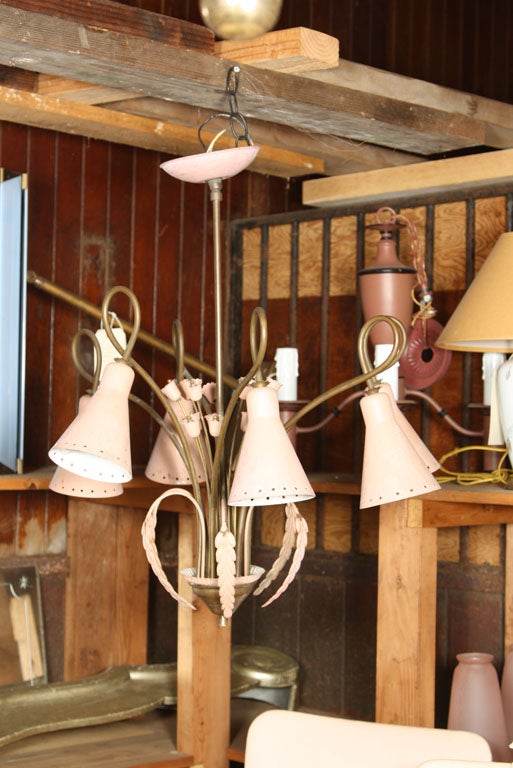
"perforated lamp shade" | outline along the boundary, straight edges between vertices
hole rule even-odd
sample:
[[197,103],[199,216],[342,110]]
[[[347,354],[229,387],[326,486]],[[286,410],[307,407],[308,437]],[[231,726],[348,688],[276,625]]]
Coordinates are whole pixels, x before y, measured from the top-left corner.
[[[161,428],[155,442],[153,450],[145,470],[145,476],[156,482],[172,485],[191,485],[191,480],[185,464],[177,449],[165,429]],[[196,441],[186,434],[198,482],[204,482],[205,478],[200,456]],[[181,400],[181,407],[192,413],[193,405],[191,401]],[[166,414],[164,421],[169,429],[173,431],[171,418]],[[171,406],[180,418],[180,413],[178,405],[172,401],[169,401]]]
[[276,390],[268,386],[250,387],[246,395],[247,415],[247,426],[244,435],[228,501],[229,506],[242,506],[284,504],[288,502],[297,502],[312,498],[315,494],[296,454],[294,448],[280,417],[278,396]]
[[426,466],[425,462],[416,451],[395,419],[390,399],[383,391],[362,398],[360,404],[366,428],[361,487],[360,509],[376,506],[427,493],[440,488],[438,483]]
[[498,352],[509,353],[513,352],[513,315],[512,296],[513,274],[513,231],[501,235],[469,287],[438,338],[436,345],[450,350],[480,352]]
[[[49,486],[50,490],[64,495],[85,498],[108,498],[118,496],[123,493],[123,486],[119,483],[113,483],[103,482],[92,479],[79,476],[63,468],[58,466],[55,471],[51,479]],[[91,396],[85,395],[80,398],[78,413],[83,412],[91,400]]]
[[387,382],[380,385],[380,392],[385,393],[388,397],[391,403],[393,415],[400,428],[422,460],[427,470],[432,473],[440,468],[440,464],[430,451],[402,412],[398,406],[391,387]]
[[86,408],[81,411],[48,453],[53,462],[74,474],[100,481],[121,483],[129,481],[132,477],[129,423],[128,398],[134,377],[134,369],[120,361],[109,364],[105,369],[101,382]]
[[67,496],[71,496],[83,498],[109,498],[118,496],[123,494],[123,486],[119,483],[110,483],[98,481],[89,478],[81,477],[66,470],[61,467],[57,467],[51,479],[49,486],[50,490]]

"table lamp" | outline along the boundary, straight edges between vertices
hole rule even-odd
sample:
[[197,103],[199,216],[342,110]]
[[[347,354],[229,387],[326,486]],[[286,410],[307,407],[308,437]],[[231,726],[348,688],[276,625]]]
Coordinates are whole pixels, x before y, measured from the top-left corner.
[[[498,366],[501,359],[497,357],[497,353],[513,353],[513,317],[511,291],[513,272],[513,231],[501,235],[474,279],[436,342],[439,347],[455,351],[483,352],[483,374],[492,378],[492,384],[485,380],[485,391],[493,388],[494,379],[502,438],[507,447],[510,460],[513,465],[513,356]],[[493,425],[494,418],[492,414],[490,420]]]

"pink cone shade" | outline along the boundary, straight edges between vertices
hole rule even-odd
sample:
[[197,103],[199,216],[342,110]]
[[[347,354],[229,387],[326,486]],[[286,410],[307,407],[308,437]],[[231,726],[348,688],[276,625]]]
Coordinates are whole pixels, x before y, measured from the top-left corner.
[[394,416],[401,429],[409,441],[424,463],[427,470],[432,473],[439,469],[440,465],[438,461],[431,453],[420,437],[399,408],[393,394],[392,389],[389,384],[383,383],[380,387],[380,392],[386,393],[391,402]]
[[118,483],[127,482],[132,478],[129,421],[128,398],[134,377],[134,372],[130,366],[120,361],[108,364],[105,369],[101,383],[85,409],[81,409],[75,419],[49,452],[50,458],[59,466],[77,475],[105,482]]
[[[145,470],[145,476],[154,481],[168,485],[191,485],[191,479],[184,463],[178,451],[165,430],[161,428],[155,442],[153,450]],[[205,477],[195,439],[189,438],[188,442],[192,456],[198,481],[204,483]],[[172,408],[180,419],[181,411],[177,402],[169,401]],[[181,403],[188,412],[192,412],[193,406],[191,402],[182,399]],[[166,415],[164,421],[172,430],[172,422],[170,417]]]
[[49,487],[52,491],[66,495],[85,498],[106,498],[118,496],[123,493],[123,486],[118,483],[112,483],[102,482],[78,476],[66,470],[61,467],[57,467],[50,482]]
[[361,487],[360,509],[367,508],[427,493],[440,488],[439,484],[427,469],[424,462],[419,456],[405,435],[394,416],[390,399],[385,393],[377,393],[362,397],[360,404],[366,428]]
[[296,502],[312,498],[315,494],[301,465],[280,417],[278,396],[275,390],[268,386],[248,388],[246,399],[248,420],[228,501],[229,505],[236,506],[283,504],[289,502]]
[[[49,485],[50,490],[65,495],[86,498],[106,498],[118,496],[123,493],[123,489],[122,484],[102,482],[91,479],[78,476],[66,470],[61,467],[57,467],[53,475]],[[91,398],[88,394],[80,397],[78,413],[82,412],[90,402]]]

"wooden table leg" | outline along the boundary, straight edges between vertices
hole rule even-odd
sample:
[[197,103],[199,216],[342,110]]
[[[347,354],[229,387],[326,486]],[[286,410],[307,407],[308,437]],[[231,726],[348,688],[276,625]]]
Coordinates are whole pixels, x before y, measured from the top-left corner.
[[421,527],[422,500],[411,499],[383,505],[380,510],[379,541],[376,684],[376,722],[433,727],[434,721],[436,611],[437,529]]
[[[228,752],[230,736],[230,707],[231,689],[230,680],[231,624],[221,628],[216,617],[200,599],[195,598],[189,586],[181,576],[179,582],[180,593],[196,605],[196,612],[179,606],[178,613],[177,705],[177,751],[193,755],[195,763],[203,765],[207,768],[228,768]],[[179,569],[192,566],[195,546],[195,522],[193,514],[181,514],[179,520]]]
[[145,664],[147,660],[147,629],[149,568],[140,540],[140,530],[145,510],[98,504],[93,501],[70,498],[68,502],[68,554],[70,562],[70,572],[67,580],[64,667],[64,680],[72,680],[95,674],[110,666],[126,664]]

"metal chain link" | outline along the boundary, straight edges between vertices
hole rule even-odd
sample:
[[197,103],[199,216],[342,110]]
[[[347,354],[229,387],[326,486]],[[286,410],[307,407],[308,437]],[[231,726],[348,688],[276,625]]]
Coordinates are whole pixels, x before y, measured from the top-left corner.
[[201,136],[201,132],[211,120],[219,118],[224,118],[229,121],[230,129],[235,141],[235,146],[239,146],[239,141],[245,141],[248,146],[252,146],[253,142],[250,136],[246,119],[240,111],[238,106],[237,95],[239,83],[240,67],[236,65],[229,68],[227,73],[225,91],[228,101],[229,111],[215,113],[209,116],[198,128],[198,138],[204,150],[206,150],[206,145]]

